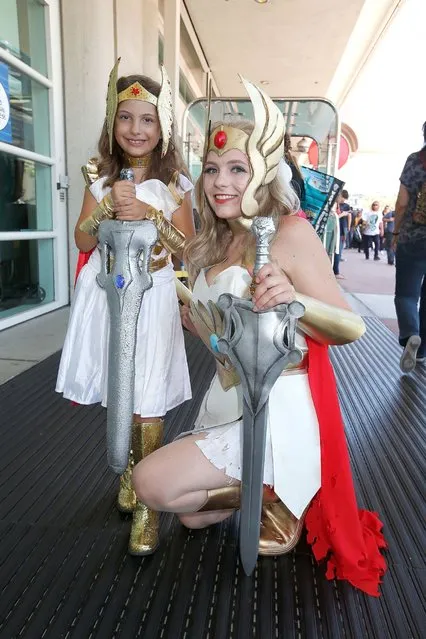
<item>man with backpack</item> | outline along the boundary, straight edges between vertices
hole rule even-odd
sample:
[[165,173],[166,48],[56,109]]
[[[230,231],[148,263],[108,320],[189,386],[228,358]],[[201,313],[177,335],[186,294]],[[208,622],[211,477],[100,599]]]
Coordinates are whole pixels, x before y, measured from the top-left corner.
[[396,204],[393,237],[393,245],[396,249],[396,274],[395,305],[399,329],[399,342],[404,349],[400,362],[401,371],[408,374],[419,364],[426,363],[426,191],[426,121],[423,125],[424,145],[422,149],[408,156],[400,178],[400,187]]

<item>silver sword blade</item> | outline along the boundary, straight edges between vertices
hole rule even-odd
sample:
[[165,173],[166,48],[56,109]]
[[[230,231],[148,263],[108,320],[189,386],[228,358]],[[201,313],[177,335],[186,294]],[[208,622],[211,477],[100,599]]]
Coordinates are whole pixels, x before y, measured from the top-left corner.
[[257,562],[263,497],[263,484],[264,464],[268,408],[267,401],[255,417],[244,399],[243,410],[243,426],[244,430],[243,443],[243,457],[241,499],[240,534],[240,555],[243,568],[246,575],[251,575]]

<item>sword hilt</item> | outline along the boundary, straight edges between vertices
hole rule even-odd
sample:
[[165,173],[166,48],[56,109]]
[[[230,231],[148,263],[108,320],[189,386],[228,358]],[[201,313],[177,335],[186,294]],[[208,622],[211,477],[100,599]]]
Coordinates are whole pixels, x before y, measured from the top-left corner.
[[250,287],[250,292],[253,297],[256,288],[256,284],[255,280],[256,276],[262,267],[270,262],[270,252],[269,250],[271,241],[275,233],[275,225],[273,219],[270,217],[260,217],[258,216],[253,219],[252,230],[256,240],[256,254],[252,281]]

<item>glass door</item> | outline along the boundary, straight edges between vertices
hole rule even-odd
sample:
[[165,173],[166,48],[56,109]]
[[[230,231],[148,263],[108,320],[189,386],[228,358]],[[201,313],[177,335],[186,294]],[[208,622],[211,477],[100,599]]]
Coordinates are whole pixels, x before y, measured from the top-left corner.
[[66,218],[64,132],[60,32],[59,0],[2,0],[2,18],[0,24],[0,330],[55,309],[68,303],[68,274]]

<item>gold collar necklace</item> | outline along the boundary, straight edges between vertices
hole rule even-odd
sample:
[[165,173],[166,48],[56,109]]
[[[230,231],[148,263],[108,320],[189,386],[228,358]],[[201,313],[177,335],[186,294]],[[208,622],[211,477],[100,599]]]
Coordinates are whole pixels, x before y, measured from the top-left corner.
[[135,168],[148,168],[151,164],[152,154],[140,157],[133,157],[125,153],[125,162],[128,167]]

